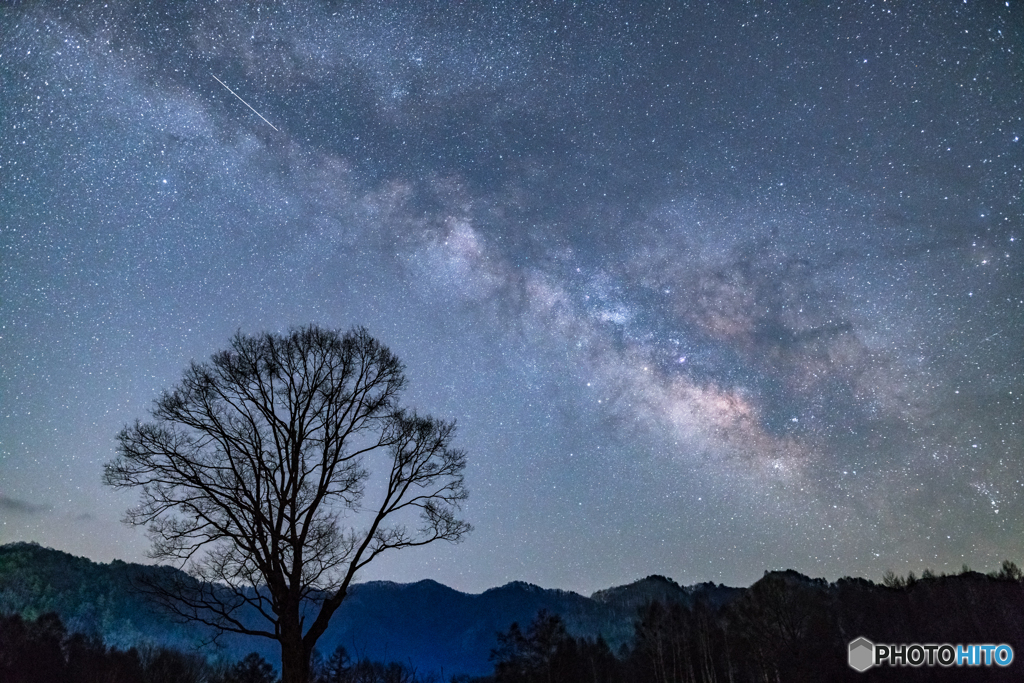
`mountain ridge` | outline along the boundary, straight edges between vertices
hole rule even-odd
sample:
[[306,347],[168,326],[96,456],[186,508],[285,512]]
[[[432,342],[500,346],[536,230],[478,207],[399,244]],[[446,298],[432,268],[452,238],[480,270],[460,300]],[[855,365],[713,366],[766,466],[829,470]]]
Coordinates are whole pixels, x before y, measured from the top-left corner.
[[[507,630],[514,621],[525,627],[541,609],[562,616],[571,635],[592,638],[602,637],[616,650],[631,639],[637,606],[654,599],[667,599],[649,586],[650,577],[622,586],[611,587],[587,596],[561,589],[549,589],[517,580],[476,593],[465,593],[430,578],[406,584],[381,579],[354,584],[317,648],[326,657],[340,644],[353,656],[413,663],[422,670],[482,674],[490,672],[489,652],[497,645],[496,633]],[[0,546],[0,611],[32,617],[53,610],[73,629],[102,636],[107,643],[121,647],[150,643],[205,650],[203,644],[213,633],[197,625],[177,623],[128,588],[134,574],[181,571],[171,567],[144,565],[117,560],[105,564],[33,543],[17,542]],[[253,650],[275,663],[279,658],[276,641],[225,634],[223,655],[237,659]]]

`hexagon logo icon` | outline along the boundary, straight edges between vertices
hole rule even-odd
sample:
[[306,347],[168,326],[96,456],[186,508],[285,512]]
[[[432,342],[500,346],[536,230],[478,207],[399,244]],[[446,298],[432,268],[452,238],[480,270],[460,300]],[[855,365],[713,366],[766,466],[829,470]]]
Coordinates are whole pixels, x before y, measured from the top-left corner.
[[874,663],[874,644],[870,641],[863,637],[860,637],[850,642],[848,648],[848,663],[850,667],[859,672],[863,672],[872,667]]

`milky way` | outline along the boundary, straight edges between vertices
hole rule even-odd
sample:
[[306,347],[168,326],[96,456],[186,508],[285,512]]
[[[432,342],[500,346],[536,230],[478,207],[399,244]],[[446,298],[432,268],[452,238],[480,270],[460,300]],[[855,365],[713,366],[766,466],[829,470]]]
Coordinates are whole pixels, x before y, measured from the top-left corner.
[[140,417],[189,363],[223,348],[233,332],[279,331],[311,322],[343,330],[361,323],[408,365],[410,405],[460,423],[460,443],[469,453],[467,518],[477,529],[465,543],[395,554],[362,577],[410,581],[428,577],[473,592],[514,579],[587,592],[657,572],[685,583],[708,580],[748,585],[766,569],[793,568],[813,576],[880,575],[883,571],[989,569],[1024,552],[1024,5],[973,1],[960,3],[773,3],[417,5],[309,2],[249,7],[193,2],[23,3],[0,13],[0,542],[30,540],[100,560],[143,561],[148,541],[119,522],[133,496],[104,489],[99,479],[120,427]]

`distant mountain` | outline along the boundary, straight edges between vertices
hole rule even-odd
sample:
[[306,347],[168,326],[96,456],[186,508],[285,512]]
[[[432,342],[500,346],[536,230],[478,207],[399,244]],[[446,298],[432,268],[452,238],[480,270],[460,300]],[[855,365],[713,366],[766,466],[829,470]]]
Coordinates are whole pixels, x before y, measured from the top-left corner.
[[370,582],[355,585],[320,642],[319,649],[328,654],[340,643],[352,654],[374,659],[411,662],[422,670],[482,674],[490,671],[488,652],[497,645],[496,632],[507,630],[514,621],[525,627],[541,608],[562,616],[570,633],[578,637],[602,636],[616,647],[628,641],[633,634],[632,619],[634,615],[571,592],[546,589],[522,582],[515,582],[477,594],[466,594],[429,580],[414,583]]
[[623,610],[635,610],[653,600],[688,603],[690,599],[690,592],[667,577],[656,575],[652,575],[627,585],[600,590],[591,595],[592,600]]
[[591,595],[591,599],[614,608],[619,611],[635,615],[640,608],[654,601],[667,604],[680,603],[690,606],[701,601],[714,608],[723,606],[743,593],[745,589],[725,586],[708,582],[686,587],[681,586],[669,578],[658,575],[652,575],[627,585],[619,586],[597,591]]
[[[603,637],[615,651],[632,638],[637,608],[652,600],[689,602],[700,596],[712,596],[717,604],[736,590],[708,583],[686,589],[663,577],[649,577],[635,583],[598,592],[589,598],[569,591],[545,589],[523,582],[514,582],[476,594],[462,593],[429,579],[410,584],[376,581],[354,585],[317,648],[326,657],[340,644],[353,656],[414,664],[421,672],[442,670],[446,673],[486,674],[492,669],[487,656],[497,644],[496,632],[506,631],[514,621],[525,627],[541,608],[562,617],[571,635],[590,638]],[[26,542],[0,546],[0,612],[18,613],[31,619],[50,610],[59,614],[72,630],[100,635],[110,644],[124,647],[145,642],[183,647],[207,647],[201,644],[212,633],[198,626],[176,623],[130,589],[132,577],[148,573],[178,571],[165,567],[158,568],[117,561],[105,565]],[[275,641],[230,635],[223,639],[227,657],[238,658],[253,650],[275,663],[280,655]]]

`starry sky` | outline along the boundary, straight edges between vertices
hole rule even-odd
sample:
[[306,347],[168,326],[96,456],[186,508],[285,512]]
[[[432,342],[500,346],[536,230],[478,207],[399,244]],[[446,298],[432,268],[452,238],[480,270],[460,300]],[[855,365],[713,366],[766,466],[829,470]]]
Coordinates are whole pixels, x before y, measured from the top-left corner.
[[458,3],[329,2],[231,3],[114,1],[6,3],[0,22],[0,542],[32,541],[98,560],[145,561],[147,538],[119,521],[136,497],[99,481],[121,427],[142,417],[189,363],[225,347],[234,332],[287,331],[292,325],[365,326],[406,362],[409,406],[459,422],[459,444],[468,451],[466,517],[476,529],[462,545],[433,545],[380,558],[362,579],[432,579],[468,592],[518,580],[587,593],[657,572],[685,584],[708,580],[746,586],[768,569],[792,568],[812,576],[880,578],[882,571],[994,569],[1002,559],[1024,560],[1024,10],[1021,0],[920,2]]

